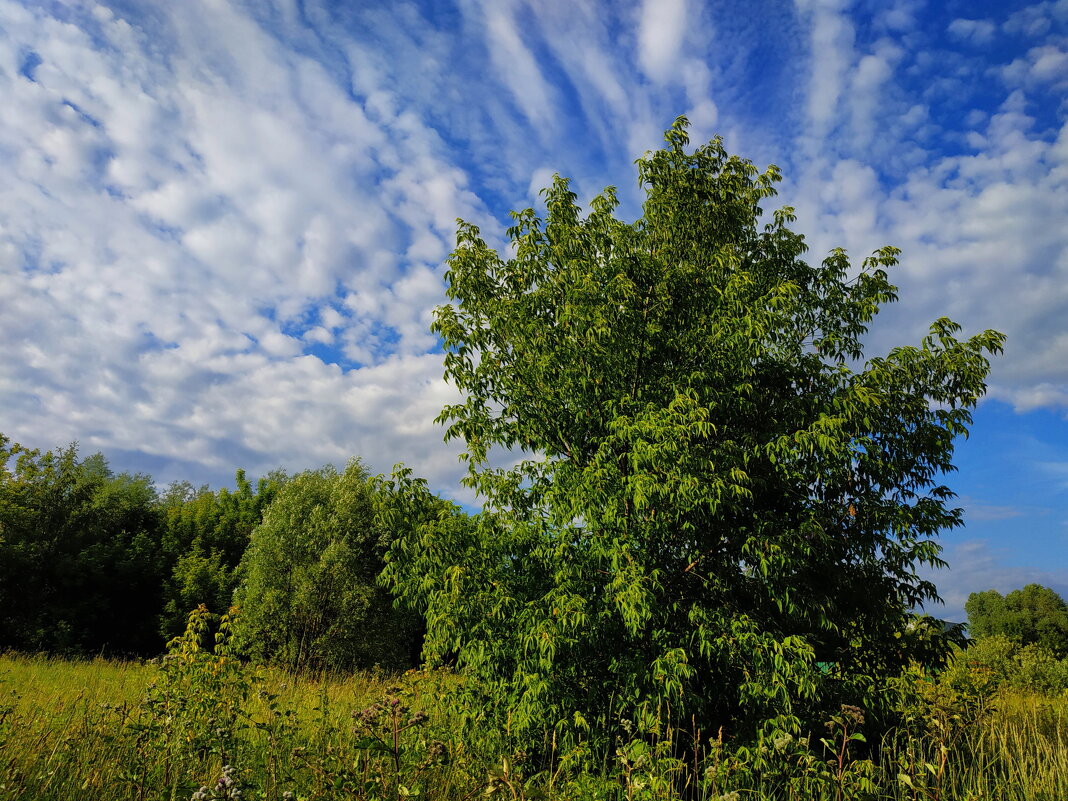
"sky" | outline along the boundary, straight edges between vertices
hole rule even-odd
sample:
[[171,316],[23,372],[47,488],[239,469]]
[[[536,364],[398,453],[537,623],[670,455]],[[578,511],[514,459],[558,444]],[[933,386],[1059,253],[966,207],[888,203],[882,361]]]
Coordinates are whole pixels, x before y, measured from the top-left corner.
[[115,469],[150,473],[162,486],[173,480],[231,486],[237,466],[256,476],[282,466],[291,472],[360,457],[374,473],[404,461],[441,493],[463,501],[458,443],[444,444],[434,416],[457,395],[443,380],[442,354],[429,328],[433,307],[445,301],[444,267],[459,217],[478,224],[492,244],[501,245],[510,210],[538,205],[538,191],[559,171],[585,201],[608,185],[618,186],[624,217],[641,214],[634,159],[663,143],[663,132],[680,113],[689,116],[694,142],[721,134],[729,150],[784,172],[778,202],[795,208],[814,260],[840,245],[857,261],[885,243],[901,247],[900,301],[881,314],[869,337],[869,355],[919,341],[932,320],[947,314],[971,333],[993,327],[1009,337],[951,476],[967,525],[941,537],[951,569],[937,575],[948,619],[961,619],[968,592],[993,588],[1005,592],[1035,580],[1068,595],[1068,2],[870,0],[723,1],[469,0],[430,2],[209,1],[0,3],[0,432],[23,445],[49,448],[77,441],[83,454],[101,450]]

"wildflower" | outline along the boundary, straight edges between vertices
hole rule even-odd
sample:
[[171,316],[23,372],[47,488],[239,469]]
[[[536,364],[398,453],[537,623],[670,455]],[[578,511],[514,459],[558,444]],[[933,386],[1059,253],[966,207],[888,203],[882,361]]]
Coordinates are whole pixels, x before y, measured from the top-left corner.
[[858,725],[862,725],[865,720],[864,714],[862,709],[856,706],[843,704],[841,707],[841,711],[842,715]]
[[380,708],[376,703],[358,712],[353,712],[353,716],[358,724],[366,726],[372,724],[377,718],[380,712]]
[[449,757],[449,753],[448,748],[445,743],[439,740],[432,740],[427,747],[427,762],[438,762],[442,764],[447,764]]

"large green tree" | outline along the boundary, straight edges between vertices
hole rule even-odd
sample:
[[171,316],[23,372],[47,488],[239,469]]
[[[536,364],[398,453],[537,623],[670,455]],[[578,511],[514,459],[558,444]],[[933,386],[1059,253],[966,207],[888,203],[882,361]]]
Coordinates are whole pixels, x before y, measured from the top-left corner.
[[965,433],[1002,335],[989,331],[959,340],[955,323],[939,318],[920,343],[864,360],[862,339],[879,308],[897,297],[885,271],[895,264],[898,250],[883,247],[855,269],[841,249],[810,265],[790,208],[763,213],[780,175],[728,154],[718,138],[690,152],[684,118],[666,133],[667,146],[637,161],[646,202],[637,222],[617,220],[615,192],[609,187],[582,212],[567,181],[558,176],[544,194],[547,213],[514,212],[506,257],[489,248],[476,226],[461,221],[447,273],[450,304],[437,309],[434,329],[444,342],[446,376],[466,397],[442,412],[448,438],[463,439],[470,470],[466,480],[486,504],[473,529],[432,521],[395,544],[387,577],[428,615],[427,658],[456,658],[487,715],[530,742],[548,729],[611,738],[652,711],[714,731],[750,732],[759,727],[796,728],[845,700],[873,709],[886,679],[915,655],[937,660],[945,649],[909,611],[936,597],[936,588],[917,574],[919,566],[940,564],[935,534],[962,521],[939,477],[952,468],[953,440]]
[[275,471],[260,479],[254,487],[240,468],[235,476],[236,490],[221,489],[216,492],[204,487],[197,489],[187,482],[173,482],[160,500],[163,527],[162,542],[169,573],[164,589],[164,605],[159,621],[164,641],[183,633],[190,612],[202,604],[215,613],[224,612],[231,604],[238,580],[237,568],[249,543],[252,530],[262,522],[264,512],[287,479],[283,471]]
[[1037,645],[1051,652],[1059,658],[1068,657],[1068,603],[1053,589],[1033,583],[1003,596],[995,590],[973,593],[969,597],[965,606],[969,621],[969,634],[974,637],[1002,636],[1019,645]]

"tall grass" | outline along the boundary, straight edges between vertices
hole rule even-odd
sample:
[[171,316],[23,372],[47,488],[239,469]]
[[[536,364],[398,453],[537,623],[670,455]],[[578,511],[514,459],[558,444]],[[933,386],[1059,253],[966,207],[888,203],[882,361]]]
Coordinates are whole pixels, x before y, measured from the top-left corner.
[[292,676],[243,665],[223,653],[207,654],[191,649],[162,665],[94,661],[72,662],[41,656],[0,655],[0,799],[31,801],[190,799],[396,799],[416,797],[446,801],[492,796],[509,799],[829,799],[1062,801],[1068,798],[1068,698],[1004,693],[968,713],[937,703],[918,708],[906,727],[887,736],[876,762],[854,758],[849,735],[863,727],[853,711],[828,728],[828,748],[782,739],[735,751],[720,741],[709,742],[696,763],[674,758],[672,729],[620,749],[611,762],[588,771],[574,755],[561,754],[548,769],[535,773],[522,754],[507,752],[498,733],[488,729],[465,742],[453,735],[460,727],[447,698],[455,676],[414,671],[403,676]]
[[[412,792],[403,782],[440,787],[456,798],[471,790],[453,792],[463,780],[449,766],[448,749],[434,734],[450,717],[439,701],[447,676],[413,672],[402,677],[290,677],[275,671],[238,667],[237,678],[214,688],[180,687],[192,700],[178,705],[161,685],[158,666],[104,661],[74,662],[43,656],[0,655],[0,799],[12,801],[90,799],[188,799],[206,785],[209,798],[391,798]],[[240,706],[228,709],[211,695],[217,690],[244,696]],[[214,791],[226,765],[233,767],[230,795]]]

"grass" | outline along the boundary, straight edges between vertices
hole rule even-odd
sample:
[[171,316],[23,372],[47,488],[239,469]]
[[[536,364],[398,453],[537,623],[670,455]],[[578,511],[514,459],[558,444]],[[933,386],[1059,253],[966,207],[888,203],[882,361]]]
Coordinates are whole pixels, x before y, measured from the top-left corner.
[[[523,776],[521,755],[506,753],[489,730],[475,744],[456,740],[457,722],[445,699],[454,676],[414,671],[404,676],[293,677],[190,651],[186,663],[180,657],[165,665],[67,660],[41,656],[0,655],[0,800],[41,801],[191,799],[398,799],[416,796],[444,801],[494,796],[509,799],[673,799],[685,785],[679,764],[650,753],[623,752],[611,775],[564,774]],[[857,762],[837,767],[803,749],[777,745],[742,756],[710,752],[692,775],[719,776],[723,781],[690,782],[689,797],[739,799],[792,798],[996,801],[1062,801],[1068,797],[1068,698],[1008,693],[997,696],[988,711],[970,720],[948,707],[929,706],[908,729],[889,736],[879,763]]]
[[[297,798],[362,797],[353,783],[378,784],[367,791],[396,793],[396,774],[407,768],[426,775],[433,766],[442,787],[453,783],[441,765],[428,764],[419,772],[413,761],[425,750],[440,750],[428,736],[430,717],[408,726],[424,701],[442,722],[446,714],[438,705],[443,678],[415,671],[403,677],[291,677],[275,671],[237,667],[227,681],[215,686],[162,687],[160,666],[106,661],[68,661],[48,656],[0,655],[0,799],[188,799],[203,785],[213,790],[225,764],[235,765],[237,784],[256,791],[249,798],[282,798],[287,790]],[[224,695],[232,694],[244,700],[228,717]],[[171,690],[187,691],[195,703],[191,707],[180,704]],[[396,743],[389,734],[395,719],[403,728]]]
[[989,724],[981,729],[975,738],[974,752],[985,757],[975,784],[975,794],[985,789],[984,784],[996,786],[1002,798],[1038,799],[1061,801],[1068,798],[1068,697],[1052,698],[1032,695],[1006,694],[1000,698]]

